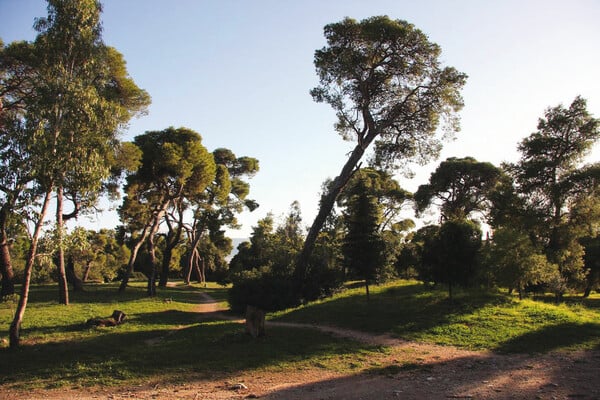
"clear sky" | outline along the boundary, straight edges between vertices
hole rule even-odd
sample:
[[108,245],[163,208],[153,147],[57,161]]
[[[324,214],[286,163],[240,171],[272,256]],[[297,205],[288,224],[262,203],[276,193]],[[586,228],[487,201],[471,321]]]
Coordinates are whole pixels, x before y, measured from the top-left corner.
[[[104,41],[124,54],[130,76],[153,97],[148,116],[132,121],[122,139],[129,140],[145,131],[184,126],[200,132],[208,150],[226,146],[237,154],[259,158],[261,171],[251,180],[251,196],[262,205],[254,213],[244,213],[240,218],[243,229],[229,233],[233,237],[247,237],[253,225],[270,211],[279,216],[286,212],[294,199],[300,202],[305,224],[310,225],[315,215],[322,181],[337,175],[352,147],[333,131],[334,113],[327,105],[314,103],[308,91],[318,84],[313,64],[314,51],[324,46],[323,26],[348,16],[358,20],[379,14],[409,21],[442,47],[442,62],[470,75],[464,91],[465,107],[461,113],[462,129],[454,141],[446,144],[439,160],[423,167],[415,166],[416,177],[411,180],[398,176],[401,185],[411,191],[426,182],[432,170],[445,158],[470,156],[497,164],[518,159],[516,144],[536,129],[537,121],[547,107],[570,103],[579,94],[588,100],[588,110],[600,118],[600,0],[496,0],[441,0],[437,1],[379,0],[103,0]],[[46,15],[46,2],[41,0],[0,0],[0,37],[5,42],[34,39],[33,18]],[[114,227],[117,223],[117,214],[108,212],[97,218],[80,220],[91,228]],[[595,148],[589,161],[600,159],[600,149]]]

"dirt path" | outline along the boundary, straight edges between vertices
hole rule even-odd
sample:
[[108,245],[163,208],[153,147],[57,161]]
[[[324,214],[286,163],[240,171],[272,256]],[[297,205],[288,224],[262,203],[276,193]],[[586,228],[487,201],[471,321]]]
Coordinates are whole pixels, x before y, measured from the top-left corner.
[[[334,336],[348,338],[370,344],[386,346],[390,351],[372,360],[374,366],[370,371],[353,374],[344,374],[318,369],[277,372],[250,372],[219,380],[200,380],[177,386],[160,386],[111,389],[94,388],[85,391],[77,390],[45,391],[24,393],[0,393],[0,399],[132,399],[199,399],[215,400],[257,398],[274,400],[339,399],[357,400],[365,399],[600,399],[600,352],[554,353],[533,356],[525,355],[500,355],[489,352],[470,351],[451,347],[410,342],[387,336],[377,336],[351,330],[317,325],[277,322],[267,322],[267,326],[316,329]],[[202,315],[244,322],[220,313],[226,311],[206,293],[202,293],[197,310]]]

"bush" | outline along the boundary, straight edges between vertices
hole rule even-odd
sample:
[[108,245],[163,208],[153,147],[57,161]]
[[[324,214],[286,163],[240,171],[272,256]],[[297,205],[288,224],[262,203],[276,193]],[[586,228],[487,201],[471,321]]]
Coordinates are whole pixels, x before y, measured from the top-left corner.
[[245,271],[234,278],[234,283],[229,292],[229,302],[232,310],[239,313],[245,311],[247,305],[251,305],[268,312],[281,310],[299,305],[300,301],[291,279],[287,276],[278,275],[268,271],[254,270],[256,271]]

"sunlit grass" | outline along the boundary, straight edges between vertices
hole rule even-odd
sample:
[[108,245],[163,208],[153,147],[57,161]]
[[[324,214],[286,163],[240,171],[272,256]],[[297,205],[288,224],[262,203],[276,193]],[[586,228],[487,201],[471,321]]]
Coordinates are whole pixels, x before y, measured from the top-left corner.
[[486,349],[503,352],[542,352],[560,349],[592,349],[600,346],[600,311],[597,306],[600,301],[600,295],[596,294],[584,301],[576,298],[567,299],[565,303],[557,304],[529,299],[520,300],[505,293],[485,291],[461,292],[450,302],[444,289],[429,289],[415,281],[396,281],[371,289],[371,300],[367,301],[363,288],[355,288],[329,299],[274,315],[277,320],[325,324],[377,334],[390,333],[404,339],[456,346],[472,349]]

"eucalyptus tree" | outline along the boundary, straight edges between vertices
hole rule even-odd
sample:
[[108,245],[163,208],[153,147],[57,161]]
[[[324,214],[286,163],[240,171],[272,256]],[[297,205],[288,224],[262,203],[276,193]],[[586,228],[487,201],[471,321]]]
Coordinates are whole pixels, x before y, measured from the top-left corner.
[[471,157],[460,158],[450,157],[441,163],[431,175],[427,184],[420,185],[414,196],[416,210],[419,214],[432,205],[438,205],[442,221],[470,218],[474,212],[487,212],[491,205],[490,198],[502,178],[502,171],[489,162],[480,162]]
[[582,221],[590,218],[580,216],[582,208],[576,206],[597,195],[600,181],[600,164],[582,165],[584,158],[600,136],[600,120],[593,117],[587,110],[586,100],[577,96],[568,108],[561,105],[547,109],[543,118],[539,120],[536,132],[525,138],[518,146],[521,156],[519,162],[506,166],[516,183],[515,193],[523,204],[525,227],[538,244],[543,247],[549,262],[557,265],[562,279],[555,291],[557,296],[561,296],[566,285],[577,285],[584,279],[583,260],[583,250],[577,239],[587,234],[582,229]]
[[340,22],[327,25],[324,29],[327,46],[316,51],[314,61],[321,84],[311,91],[314,101],[329,103],[338,115],[335,130],[345,139],[355,141],[356,145],[339,174],[332,182],[327,193],[321,198],[319,211],[309,231],[296,266],[295,280],[302,286],[307,277],[309,258],[319,233],[338,196],[354,172],[367,149],[374,143],[374,161],[383,166],[389,167],[407,164],[412,161],[424,162],[438,155],[441,145],[441,139],[437,133],[442,124],[448,133],[459,130],[457,114],[463,105],[460,91],[466,80],[466,75],[451,67],[442,67],[439,60],[441,48],[430,41],[425,34],[406,21],[390,19],[386,16],[378,16],[359,21],[347,18]]
[[29,53],[29,44],[14,44],[6,48],[0,40],[0,274],[2,278],[0,297],[13,294],[15,290],[13,281],[14,275],[11,258],[9,228],[18,210],[26,205],[25,191],[28,185],[33,179],[32,159],[27,148],[30,133],[25,126],[25,111],[23,107],[24,98],[29,91],[29,79],[32,73],[30,68],[11,53],[21,54],[24,50]]
[[148,277],[148,295],[155,295],[155,282],[158,268],[155,255],[155,237],[168,209],[183,198],[192,198],[204,192],[215,178],[216,168],[213,155],[203,146],[201,137],[198,133],[186,128],[171,128],[160,131],[150,131],[135,137],[134,144],[138,146],[142,155],[139,168],[127,177],[125,189],[126,196],[119,211],[122,220],[132,235],[133,243],[129,262],[119,290],[124,291],[132,274],[137,255],[143,244],[147,242],[150,259],[150,269],[146,273]]
[[[55,192],[57,201],[56,220],[59,245],[62,241],[65,220],[76,217],[82,210],[94,204],[102,187],[102,182],[109,177],[110,169],[106,154],[112,152],[118,141],[119,130],[134,116],[144,112],[149,100],[147,93],[138,87],[128,75],[122,55],[115,49],[107,46],[102,42],[100,16],[102,8],[99,2],[94,0],[49,0],[47,17],[37,19],[35,25],[38,35],[33,44],[35,77],[33,83],[35,94],[27,105],[29,115],[33,116],[37,124],[39,152],[40,174],[46,183],[46,189]],[[64,246],[58,245],[58,271],[61,303],[68,304],[64,258]],[[67,212],[65,200],[72,202],[72,208]]]

